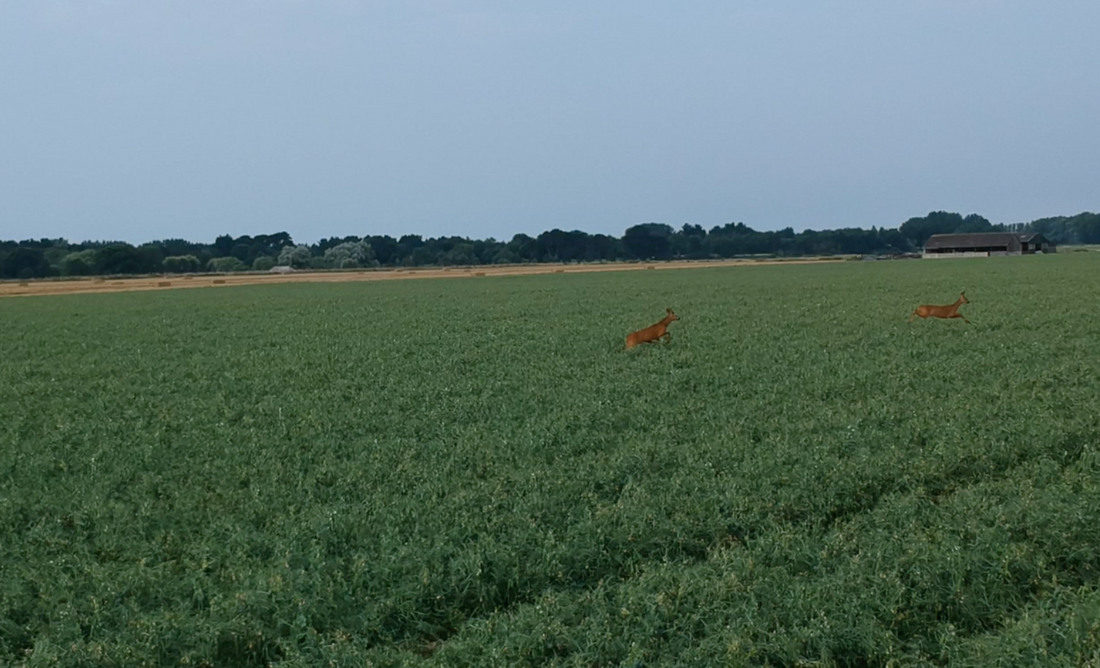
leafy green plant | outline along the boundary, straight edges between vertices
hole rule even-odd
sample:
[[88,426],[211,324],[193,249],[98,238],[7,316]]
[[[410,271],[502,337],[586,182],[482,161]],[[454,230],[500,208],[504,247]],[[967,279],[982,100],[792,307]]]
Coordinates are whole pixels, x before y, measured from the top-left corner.
[[[1090,665],[1100,654],[1100,530],[1095,520],[1100,503],[1100,359],[1095,350],[1096,258],[1089,254],[970,261],[853,263],[496,278],[266,286],[0,300],[0,379],[0,665],[212,665],[673,666]],[[624,334],[652,322],[669,305],[682,316],[671,344],[623,351]],[[916,303],[949,300],[965,287],[971,324],[905,320]]]

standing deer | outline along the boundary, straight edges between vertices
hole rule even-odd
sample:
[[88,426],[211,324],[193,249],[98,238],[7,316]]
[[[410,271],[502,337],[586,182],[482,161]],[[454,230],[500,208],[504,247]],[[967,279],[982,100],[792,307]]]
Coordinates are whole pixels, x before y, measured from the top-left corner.
[[965,296],[965,291],[963,291],[957,301],[949,305],[920,305],[913,311],[909,317],[909,322],[912,322],[914,316],[919,316],[923,318],[931,317],[948,319],[957,318],[962,318],[967,324],[971,324],[962,314],[958,313],[958,308],[963,304],[969,303],[969,301]]
[[667,330],[670,323],[674,321],[679,320],[679,316],[675,314],[671,308],[666,308],[666,317],[659,322],[646,328],[633,332],[626,337],[626,349],[630,349],[641,343],[649,343],[664,338],[666,343],[670,340],[670,334]]

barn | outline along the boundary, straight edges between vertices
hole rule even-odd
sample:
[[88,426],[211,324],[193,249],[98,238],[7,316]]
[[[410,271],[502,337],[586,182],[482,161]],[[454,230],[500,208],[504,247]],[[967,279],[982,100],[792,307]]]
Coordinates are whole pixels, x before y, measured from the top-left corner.
[[923,257],[933,259],[1016,255],[1055,252],[1055,246],[1040,234],[1034,233],[1019,234],[1008,232],[996,233],[938,234],[929,238],[924,247]]

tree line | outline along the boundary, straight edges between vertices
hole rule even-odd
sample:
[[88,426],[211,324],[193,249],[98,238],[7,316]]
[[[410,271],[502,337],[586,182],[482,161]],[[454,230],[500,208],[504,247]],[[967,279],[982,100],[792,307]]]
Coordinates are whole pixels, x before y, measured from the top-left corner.
[[1011,231],[1041,233],[1056,244],[1100,244],[1100,214],[1086,212],[1070,217],[1050,217],[1015,225],[993,224],[980,215],[938,211],[904,221],[898,228],[844,229],[796,232],[789,227],[776,231],[758,231],[740,222],[705,229],[697,224],[685,224],[679,229],[658,222],[630,226],[621,237],[555,229],[534,236],[519,233],[507,241],[450,236],[427,238],[414,234],[395,238],[385,235],[329,237],[312,244],[297,244],[287,232],[254,236],[221,235],[209,244],[177,239],[158,240],[135,246],[126,242],[88,241],[73,244],[64,239],[0,241],[0,278],[23,279],[64,276],[256,271],[268,271],[279,265],[300,269],[348,269],[372,267],[412,267],[524,263],[733,258],[743,256],[811,256],[849,254],[898,254],[919,250],[931,235],[941,233]]

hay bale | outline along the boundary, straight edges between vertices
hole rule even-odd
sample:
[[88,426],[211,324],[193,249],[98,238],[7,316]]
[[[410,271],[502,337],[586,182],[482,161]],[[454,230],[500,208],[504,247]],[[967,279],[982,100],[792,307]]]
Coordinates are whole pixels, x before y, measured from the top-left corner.
[[485,272],[477,272],[473,274],[476,277],[483,277],[485,276]]
[[29,287],[29,283],[25,281],[21,281],[23,282],[19,282],[19,287]]
[[157,287],[169,287],[172,285],[170,281],[160,281],[157,283]]
[[558,274],[564,273],[564,269],[557,269],[553,270],[553,273]]
[[650,265],[645,268],[648,270],[654,270],[655,268],[655,266],[654,265]]
[[226,281],[225,279],[214,279],[213,282],[214,285],[223,285],[227,282]]

